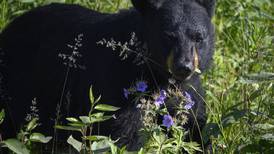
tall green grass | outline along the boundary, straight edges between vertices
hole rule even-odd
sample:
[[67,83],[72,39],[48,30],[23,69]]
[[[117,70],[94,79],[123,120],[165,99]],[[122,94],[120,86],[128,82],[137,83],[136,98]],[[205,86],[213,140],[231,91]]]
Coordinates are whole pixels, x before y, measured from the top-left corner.
[[213,144],[214,154],[218,151],[222,153],[233,153],[237,152],[244,153],[248,152],[255,153],[269,153],[274,151],[273,147],[274,131],[274,87],[273,83],[274,79],[274,54],[273,41],[274,5],[273,1],[267,0],[232,0],[228,1],[224,0],[219,0],[217,6],[214,21],[216,28],[216,53],[214,57],[214,63],[212,68],[204,77],[204,86],[207,91],[208,117],[208,121],[211,125],[210,127],[215,130],[211,137]]
[[[206,96],[208,112],[208,123],[207,127],[204,131],[204,138],[212,140],[212,145],[213,153],[274,153],[274,45],[274,0],[218,0],[214,20],[216,31],[216,46],[213,66],[203,77],[203,83],[206,90]],[[73,3],[82,5],[98,11],[109,12],[115,12],[122,8],[127,8],[131,5],[129,0],[37,0],[2,0],[0,3],[0,31],[15,17],[32,8],[52,2]]]

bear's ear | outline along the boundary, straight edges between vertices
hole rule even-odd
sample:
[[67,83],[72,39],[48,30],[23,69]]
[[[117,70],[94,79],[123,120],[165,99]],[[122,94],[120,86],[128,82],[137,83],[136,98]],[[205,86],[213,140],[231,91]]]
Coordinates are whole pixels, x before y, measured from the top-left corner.
[[196,0],[196,2],[197,2],[201,5],[206,8],[207,11],[209,16],[212,17],[214,15],[215,7],[215,2],[216,4],[215,0]]
[[148,11],[151,10],[155,10],[159,9],[166,0],[131,0],[133,5],[140,13],[144,14]]

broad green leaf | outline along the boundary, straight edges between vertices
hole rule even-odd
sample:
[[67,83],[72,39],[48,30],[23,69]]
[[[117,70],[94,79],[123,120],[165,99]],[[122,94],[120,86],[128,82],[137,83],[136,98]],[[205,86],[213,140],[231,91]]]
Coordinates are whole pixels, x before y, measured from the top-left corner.
[[27,131],[30,131],[36,128],[38,125],[37,120],[38,122],[38,118],[35,118],[31,120],[27,125]]
[[9,148],[7,149],[9,149],[15,153],[18,154],[29,154],[30,152],[26,147],[26,146],[16,139],[8,139],[2,142]]
[[86,116],[81,116],[79,117],[81,121],[85,124],[91,124],[92,123],[90,119],[90,117]]
[[73,138],[72,134],[68,139],[67,142],[68,143],[72,146],[79,152],[82,150],[82,143],[79,141]]
[[81,132],[81,128],[78,127],[68,126],[56,125],[55,128],[65,130],[73,131],[77,131]]
[[30,140],[34,142],[47,143],[53,138],[50,136],[47,137],[40,133],[32,133],[30,136]]
[[72,126],[77,128],[81,128],[81,127],[85,126],[85,124],[81,122],[77,123],[69,123],[66,125]]
[[96,118],[103,117],[104,115],[104,113],[102,112],[99,112],[92,114],[89,116]]
[[3,123],[5,116],[5,112],[3,108],[0,113],[0,124],[2,124],[2,121]]
[[68,120],[70,122],[81,122],[79,120],[73,117],[69,117],[65,119]]
[[95,106],[96,111],[97,110],[104,111],[116,111],[120,109],[121,108],[117,107],[105,104],[99,104]]
[[91,150],[95,152],[96,153],[102,153],[110,150],[109,141],[105,140],[101,140],[103,141],[100,141],[96,142],[98,141],[93,142],[91,146]]

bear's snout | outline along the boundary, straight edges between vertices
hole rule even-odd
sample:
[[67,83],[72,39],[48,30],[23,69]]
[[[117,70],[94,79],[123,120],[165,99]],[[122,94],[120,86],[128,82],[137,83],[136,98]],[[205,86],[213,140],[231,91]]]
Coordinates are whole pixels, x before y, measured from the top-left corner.
[[172,52],[169,56],[167,61],[168,69],[169,67],[169,72],[172,73],[173,77],[178,80],[186,80],[190,78],[194,73],[197,68],[198,70],[198,54],[196,48],[193,46],[186,54],[182,54],[182,56],[177,56]]

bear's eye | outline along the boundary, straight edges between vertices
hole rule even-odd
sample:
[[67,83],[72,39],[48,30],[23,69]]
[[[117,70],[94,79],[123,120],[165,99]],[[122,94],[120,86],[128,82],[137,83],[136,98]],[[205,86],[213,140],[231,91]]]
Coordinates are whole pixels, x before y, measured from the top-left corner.
[[201,33],[197,33],[193,36],[192,40],[196,42],[196,43],[200,43],[203,42],[203,38]]
[[200,43],[203,42],[204,39],[202,33],[197,31],[190,30],[186,30],[188,31],[186,32],[188,36],[192,41],[196,43]]
[[191,40],[196,43],[202,43],[204,39],[203,38],[202,34],[198,32],[196,32],[192,34],[191,33],[190,38]]

